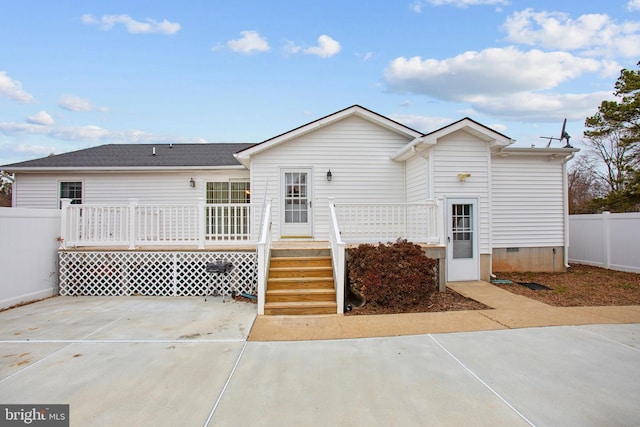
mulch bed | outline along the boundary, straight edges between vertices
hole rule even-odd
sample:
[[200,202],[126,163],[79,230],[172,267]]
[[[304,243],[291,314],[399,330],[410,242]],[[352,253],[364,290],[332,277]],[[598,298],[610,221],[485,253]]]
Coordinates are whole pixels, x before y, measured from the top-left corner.
[[499,287],[514,293],[555,306],[611,306],[640,305],[640,274],[616,271],[592,266],[577,264],[573,264],[567,273],[516,273],[496,272],[497,279],[518,282],[536,283],[546,286],[550,290],[532,290],[519,284],[493,284]]
[[384,314],[407,313],[432,312],[457,311],[466,310],[477,310],[490,309],[490,307],[471,299],[467,298],[448,288],[443,292],[434,292],[431,297],[418,304],[404,307],[400,309],[378,306],[369,303],[360,308],[354,308],[349,312],[345,312],[345,315],[363,315]]

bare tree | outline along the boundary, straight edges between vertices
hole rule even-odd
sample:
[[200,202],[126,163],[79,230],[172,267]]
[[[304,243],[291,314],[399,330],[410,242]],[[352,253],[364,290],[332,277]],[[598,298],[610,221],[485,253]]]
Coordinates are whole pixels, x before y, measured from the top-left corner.
[[[605,133],[587,133],[587,138],[582,142],[588,149],[587,153],[593,166],[592,171],[598,178],[605,182],[608,188],[608,192],[619,192],[624,191],[629,181],[630,175],[633,171],[634,157],[634,146],[626,143],[622,143],[622,134],[626,133],[623,129],[611,128]],[[593,127],[601,120],[601,115],[597,114],[589,119]]]
[[607,193],[607,185],[605,180],[597,174],[593,173],[594,166],[592,161],[585,154],[576,158],[570,167],[568,173],[569,213],[573,214],[592,213],[596,210],[593,206],[593,201],[599,198],[604,197]]
[[12,203],[12,182],[8,179],[7,179],[2,175],[0,175],[0,207],[11,207]]

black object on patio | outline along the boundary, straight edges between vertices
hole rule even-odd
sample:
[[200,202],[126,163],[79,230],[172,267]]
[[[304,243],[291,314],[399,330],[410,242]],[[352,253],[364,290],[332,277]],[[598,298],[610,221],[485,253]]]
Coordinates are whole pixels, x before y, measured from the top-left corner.
[[[210,262],[206,263],[205,270],[210,276],[209,289],[205,294],[204,301],[206,301],[208,296],[212,296],[214,288],[214,279],[223,296],[223,303],[225,294],[224,289],[225,288],[219,285],[229,285],[229,280],[228,273],[232,271],[234,267],[233,263],[218,258],[215,262]],[[231,291],[232,298],[235,293],[233,289]],[[224,283],[220,281],[224,279]]]

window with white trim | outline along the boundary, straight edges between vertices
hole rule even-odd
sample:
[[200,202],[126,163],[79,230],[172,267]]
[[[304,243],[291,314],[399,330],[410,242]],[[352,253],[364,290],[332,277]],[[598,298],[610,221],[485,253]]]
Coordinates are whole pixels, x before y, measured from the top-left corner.
[[71,204],[82,204],[82,181],[61,181],[59,188],[59,199],[71,199]]
[[250,203],[250,183],[243,181],[227,181],[225,182],[207,182],[206,189],[206,203],[209,204],[244,203]]

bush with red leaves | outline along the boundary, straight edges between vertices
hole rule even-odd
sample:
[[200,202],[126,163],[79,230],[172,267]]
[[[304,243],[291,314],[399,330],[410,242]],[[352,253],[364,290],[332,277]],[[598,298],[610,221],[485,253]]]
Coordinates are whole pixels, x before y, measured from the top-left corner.
[[349,286],[351,291],[365,302],[380,306],[391,308],[401,308],[421,303],[428,299],[431,294],[437,290],[437,260],[429,258],[425,255],[421,247],[405,240],[399,240],[394,243],[374,245],[364,244],[348,250],[348,266]]

